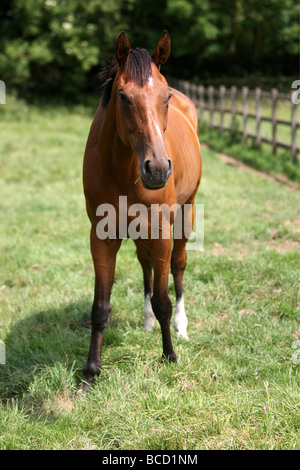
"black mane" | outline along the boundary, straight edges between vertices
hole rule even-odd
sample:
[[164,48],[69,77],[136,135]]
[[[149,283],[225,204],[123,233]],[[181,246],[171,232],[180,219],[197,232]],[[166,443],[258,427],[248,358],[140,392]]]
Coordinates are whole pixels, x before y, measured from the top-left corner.
[[[151,58],[146,50],[137,48],[131,50],[127,61],[124,70],[130,74],[131,80],[140,86],[144,86],[147,82],[151,74]],[[111,62],[98,73],[98,78],[103,89],[101,103],[104,108],[108,105],[111,95],[113,83],[118,70],[117,63],[114,58]]]
[[100,85],[103,90],[102,91],[102,96],[101,103],[104,108],[107,106],[111,96],[112,88],[115,77],[118,69],[117,64],[115,59],[112,59],[108,65],[102,68],[100,72],[98,73],[97,78],[99,79]]

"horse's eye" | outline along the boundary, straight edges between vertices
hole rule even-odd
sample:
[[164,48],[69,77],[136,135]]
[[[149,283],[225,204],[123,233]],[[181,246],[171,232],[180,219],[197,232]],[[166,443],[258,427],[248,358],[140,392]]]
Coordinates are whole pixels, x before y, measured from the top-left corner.
[[119,92],[119,98],[121,103],[130,103],[131,101],[129,97],[124,93],[123,92]]
[[169,100],[170,100],[172,96],[172,92],[168,97],[165,102],[167,104],[169,104]]

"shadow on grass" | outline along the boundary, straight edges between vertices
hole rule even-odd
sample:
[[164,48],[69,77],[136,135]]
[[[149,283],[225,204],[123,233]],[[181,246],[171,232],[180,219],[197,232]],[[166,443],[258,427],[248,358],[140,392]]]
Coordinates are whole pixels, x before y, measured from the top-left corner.
[[[6,364],[0,365],[0,398],[5,401],[15,397],[21,397],[28,389],[34,378],[47,368],[63,366],[68,370],[75,370],[75,376],[78,383],[82,380],[82,370],[87,358],[91,328],[90,315],[92,302],[85,300],[34,313],[13,325],[9,334],[4,340],[6,348]],[[117,347],[122,340],[123,330],[113,325],[113,329],[107,328],[104,338],[104,347]]]

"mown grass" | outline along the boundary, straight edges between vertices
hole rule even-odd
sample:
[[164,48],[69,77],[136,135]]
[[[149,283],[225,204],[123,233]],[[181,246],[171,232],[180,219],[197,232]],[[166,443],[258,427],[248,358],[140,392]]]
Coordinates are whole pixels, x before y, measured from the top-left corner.
[[[103,355],[103,372],[85,401],[77,401],[76,393],[88,351],[90,332],[90,313],[93,291],[93,271],[89,248],[89,226],[85,211],[81,180],[82,155],[93,113],[78,109],[28,106],[20,102],[9,103],[1,109],[1,227],[0,338],[6,344],[6,364],[0,365],[0,449],[189,449],[299,449],[299,366],[292,360],[299,331],[298,277],[299,273],[299,196],[278,184],[222,164],[211,150],[203,150],[203,180],[196,201],[205,205],[205,244],[202,252],[189,252],[184,284],[186,305],[189,319],[189,343],[173,336],[178,364],[161,364],[161,337],[158,326],[153,334],[145,333],[143,327],[143,281],[133,244],[130,240],[123,243],[118,257],[112,301],[113,311],[105,336]],[[170,277],[170,295],[174,305],[174,288]]]

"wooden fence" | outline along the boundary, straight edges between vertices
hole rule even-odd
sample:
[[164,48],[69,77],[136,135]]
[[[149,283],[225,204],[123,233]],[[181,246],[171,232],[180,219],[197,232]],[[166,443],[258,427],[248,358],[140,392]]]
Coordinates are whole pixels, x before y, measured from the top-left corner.
[[[259,87],[252,91],[245,87],[240,90],[235,86],[227,88],[223,85],[218,88],[211,86],[206,87],[181,80],[170,81],[170,83],[193,100],[198,110],[200,122],[208,121],[210,129],[218,128],[221,132],[230,130],[242,134],[244,143],[250,137],[254,139],[258,150],[263,142],[271,145],[273,154],[276,154],[277,147],[280,147],[291,151],[292,162],[296,162],[300,149],[297,145],[297,130],[300,126],[297,121],[296,110],[297,105],[293,103],[290,95],[280,93],[275,88],[270,92],[262,91]],[[285,101],[290,110],[290,119],[278,119],[278,102]],[[289,142],[283,142],[278,139],[278,125],[289,126],[290,130]],[[271,138],[262,135],[262,122],[269,122],[271,126]],[[261,111],[266,109],[265,104],[262,108],[262,100],[268,102],[269,116],[263,115]],[[249,120],[254,120],[255,127],[255,133],[249,131]],[[219,116],[219,121],[216,125],[214,118],[217,113]],[[240,116],[240,130],[237,126],[237,117]],[[249,113],[249,101],[250,99],[253,109]],[[230,115],[226,120],[230,124],[225,126],[225,119],[226,115]],[[238,100],[241,105],[241,109],[237,108]]]

